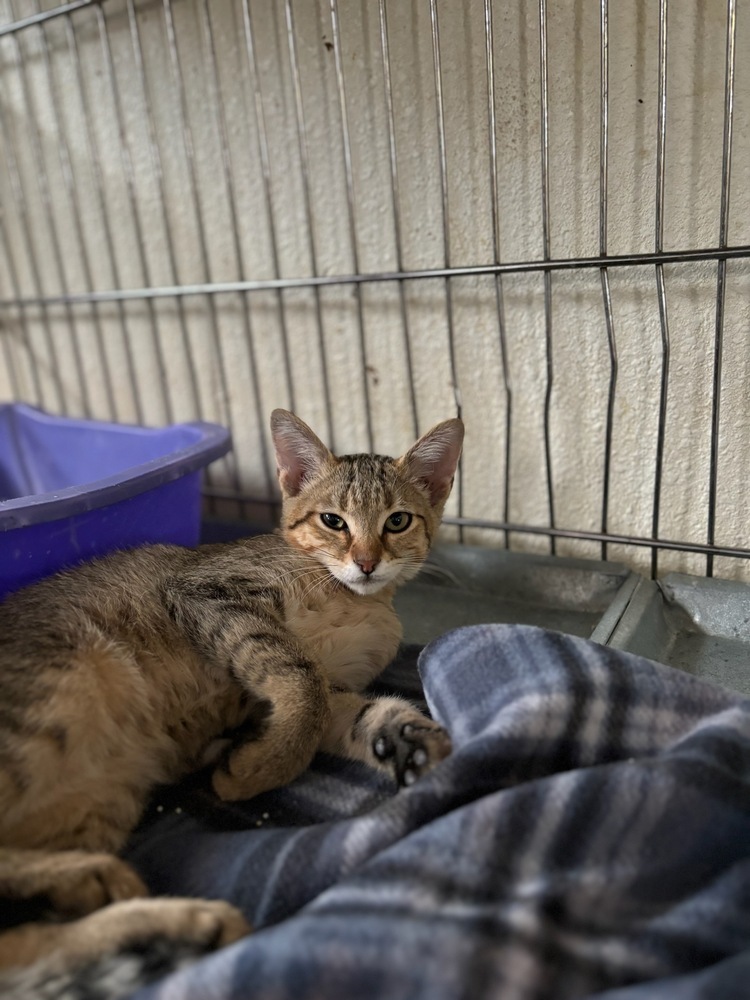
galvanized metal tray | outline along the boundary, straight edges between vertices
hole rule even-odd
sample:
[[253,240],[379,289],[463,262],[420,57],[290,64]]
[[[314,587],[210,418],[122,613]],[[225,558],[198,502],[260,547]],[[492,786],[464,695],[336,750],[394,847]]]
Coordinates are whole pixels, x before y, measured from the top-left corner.
[[605,617],[614,624],[626,606],[640,578],[620,564],[524,554],[465,545],[444,545],[432,550],[428,563],[416,579],[403,587],[396,594],[395,605],[404,626],[404,642],[422,645],[450,629],[463,625],[493,622],[512,622],[535,625],[589,637]]
[[537,556],[462,546],[446,546],[435,551],[422,575],[398,592],[395,603],[403,623],[405,645],[397,661],[380,680],[417,696],[419,687],[408,679],[420,647],[443,632],[460,625],[496,622],[532,624],[582,636],[679,668],[750,698],[750,585],[671,573],[655,583],[616,563]]
[[415,700],[420,700],[422,693],[416,668],[417,655],[428,642],[451,629],[465,625],[493,623],[518,623],[548,628],[589,638],[600,628],[607,634],[613,633],[641,578],[619,563],[543,556],[461,545],[443,545],[435,548],[419,576],[398,591],[394,602],[404,629],[404,642],[396,659],[379,678],[374,690],[395,690]]
[[610,630],[610,621],[601,622],[591,637],[620,649],[628,650],[676,667],[750,698],[750,586],[740,583],[671,573],[658,581],[640,579],[619,619]]

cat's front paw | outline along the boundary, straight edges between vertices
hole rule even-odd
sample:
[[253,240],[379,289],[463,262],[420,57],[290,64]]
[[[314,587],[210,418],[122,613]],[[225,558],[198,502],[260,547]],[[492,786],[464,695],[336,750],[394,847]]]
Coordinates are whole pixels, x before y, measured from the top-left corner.
[[377,761],[392,772],[400,786],[408,786],[430,770],[450,753],[452,748],[450,738],[445,730],[438,724],[422,716],[417,716],[405,721],[397,719],[377,733],[372,743],[372,751]]

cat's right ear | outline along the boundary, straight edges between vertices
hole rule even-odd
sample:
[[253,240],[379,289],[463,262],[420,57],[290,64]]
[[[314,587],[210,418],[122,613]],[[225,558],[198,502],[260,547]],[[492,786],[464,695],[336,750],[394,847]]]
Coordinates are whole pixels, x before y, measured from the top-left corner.
[[398,462],[416,482],[428,490],[431,502],[434,506],[443,505],[450,494],[464,439],[464,424],[459,418],[452,418],[435,426],[420,438],[417,442]]
[[291,412],[283,409],[275,409],[271,415],[271,431],[276,454],[277,472],[282,493],[288,496],[297,496],[305,483],[319,474],[324,465],[335,461],[333,455],[308,426]]

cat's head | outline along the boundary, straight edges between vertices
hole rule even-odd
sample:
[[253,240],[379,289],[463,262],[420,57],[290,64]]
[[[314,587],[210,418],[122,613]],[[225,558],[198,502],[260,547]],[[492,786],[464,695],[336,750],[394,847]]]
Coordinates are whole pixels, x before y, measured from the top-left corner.
[[439,423],[423,436],[399,459],[365,454],[334,456],[305,423],[288,411],[276,409],[270,419],[283,500],[281,526],[287,541],[320,561],[336,579],[361,596],[374,593],[386,585],[403,582],[417,574],[437,530],[451,488],[462,445],[464,431],[462,422],[455,418]]

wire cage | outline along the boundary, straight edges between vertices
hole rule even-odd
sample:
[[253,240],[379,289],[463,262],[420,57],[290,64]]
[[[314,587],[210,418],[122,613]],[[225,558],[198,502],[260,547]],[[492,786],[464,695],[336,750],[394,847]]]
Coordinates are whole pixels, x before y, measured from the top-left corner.
[[155,424],[200,417],[232,428],[234,453],[213,468],[205,491],[213,512],[262,524],[273,518],[277,500],[266,416],[275,405],[293,408],[339,452],[369,449],[396,455],[432,423],[458,412],[467,424],[467,443],[447,519],[449,533],[471,543],[623,561],[654,576],[670,570],[750,580],[746,485],[750,480],[750,118],[750,65],[735,54],[750,50],[750,9],[742,0],[604,1],[299,0],[0,0],[0,397],[29,402],[55,413]]

